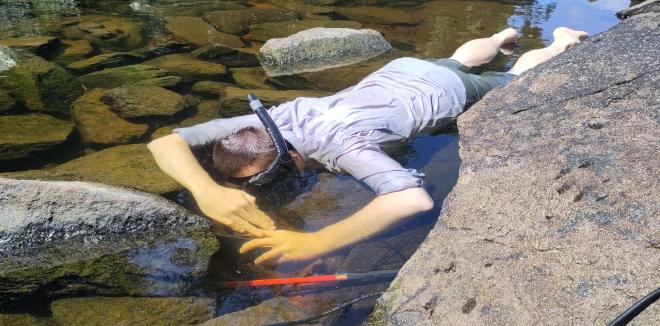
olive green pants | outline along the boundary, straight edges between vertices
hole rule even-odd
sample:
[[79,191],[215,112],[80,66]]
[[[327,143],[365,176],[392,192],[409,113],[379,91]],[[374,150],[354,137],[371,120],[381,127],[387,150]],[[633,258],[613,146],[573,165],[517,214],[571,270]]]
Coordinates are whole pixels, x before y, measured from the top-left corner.
[[462,80],[466,90],[466,108],[478,101],[488,92],[498,86],[508,83],[516,75],[504,72],[485,72],[479,75],[468,73],[470,68],[455,60],[443,58],[443,59],[428,60],[437,65],[445,67],[451,70]]

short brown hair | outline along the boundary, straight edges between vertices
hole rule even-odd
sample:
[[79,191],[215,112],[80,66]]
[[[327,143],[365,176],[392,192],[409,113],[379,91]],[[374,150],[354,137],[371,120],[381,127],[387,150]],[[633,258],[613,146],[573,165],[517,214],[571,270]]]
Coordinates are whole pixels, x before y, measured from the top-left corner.
[[241,169],[254,164],[261,165],[265,168],[276,159],[276,149],[270,137],[264,128],[246,127],[238,130],[234,133],[216,140],[213,149],[213,162],[215,169],[219,172],[221,176],[235,176]]

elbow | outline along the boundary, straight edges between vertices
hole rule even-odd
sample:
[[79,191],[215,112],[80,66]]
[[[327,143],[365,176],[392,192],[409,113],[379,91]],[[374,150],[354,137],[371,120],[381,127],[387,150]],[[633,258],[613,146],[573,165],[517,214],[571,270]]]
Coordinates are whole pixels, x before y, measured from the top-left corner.
[[410,197],[408,202],[411,206],[410,209],[416,213],[422,213],[427,212],[433,209],[434,203],[432,199],[428,193],[422,188],[412,188],[408,190]]

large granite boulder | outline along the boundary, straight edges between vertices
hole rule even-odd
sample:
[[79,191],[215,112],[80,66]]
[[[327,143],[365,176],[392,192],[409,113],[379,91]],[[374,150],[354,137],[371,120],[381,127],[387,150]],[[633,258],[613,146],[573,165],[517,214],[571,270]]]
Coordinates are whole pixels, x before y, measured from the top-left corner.
[[289,75],[309,71],[318,71],[330,68],[348,65],[371,58],[388,51],[391,47],[379,32],[367,29],[359,30],[344,28],[329,28],[317,27],[297,33],[286,38],[272,39],[266,42],[260,49],[257,56],[266,72],[270,76]]
[[219,246],[207,219],[197,216],[158,196],[103,185],[75,182],[55,182],[0,179],[0,292],[0,307],[16,300],[42,300],[49,297],[80,294],[127,295],[186,295],[205,274],[209,259]]
[[73,124],[67,121],[54,118],[48,115],[40,114],[29,114],[31,115],[9,116],[0,116],[0,151],[0,161],[28,158],[48,150],[66,141],[73,130]]
[[[496,89],[459,118],[461,167],[458,182],[444,204],[444,209],[436,226],[381,299],[371,318],[372,324],[413,325],[528,325],[607,324],[633,303],[658,287],[660,228],[660,167],[657,154],[660,150],[659,101],[660,67],[660,11],[630,17],[607,32],[592,37],[576,48],[527,72],[506,86]],[[660,324],[660,307],[657,303],[633,321],[636,325]]]
[[124,120],[115,113],[111,111],[110,107],[101,101],[101,97],[105,94],[107,90],[98,88],[89,91],[75,101],[72,106],[71,116],[76,125],[76,128],[80,133],[82,139],[85,143],[96,144],[119,144],[137,141],[146,133],[149,128],[148,124],[142,124],[134,123]]

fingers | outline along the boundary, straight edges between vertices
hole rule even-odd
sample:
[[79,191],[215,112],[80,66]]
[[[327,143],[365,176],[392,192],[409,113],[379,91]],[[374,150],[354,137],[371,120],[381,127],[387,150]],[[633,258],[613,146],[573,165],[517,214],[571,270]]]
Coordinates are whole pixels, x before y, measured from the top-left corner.
[[275,229],[275,225],[273,220],[267,215],[262,211],[255,206],[251,205],[246,207],[242,210],[241,215],[244,219],[264,229],[273,230]]
[[257,248],[262,247],[271,247],[279,243],[278,239],[272,238],[258,238],[260,239],[255,239],[247,242],[243,244],[239,250],[241,254],[245,253]]
[[263,254],[254,260],[255,264],[260,264],[266,261],[277,258],[283,255],[283,249],[281,248],[275,248]]

